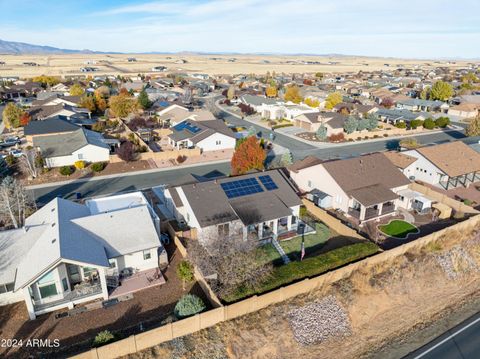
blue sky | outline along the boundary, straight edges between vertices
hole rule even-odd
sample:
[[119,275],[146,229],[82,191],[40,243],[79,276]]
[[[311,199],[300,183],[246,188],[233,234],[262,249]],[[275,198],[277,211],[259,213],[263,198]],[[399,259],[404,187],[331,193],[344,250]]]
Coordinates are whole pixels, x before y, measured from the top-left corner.
[[131,1],[127,0],[76,0],[68,1],[0,0],[0,39],[75,49],[89,49],[101,51],[139,52],[160,51],[170,52],[185,51],[260,53],[309,53],[322,54],[333,53],[413,58],[480,58],[479,42],[480,38],[480,0],[404,0],[400,1],[374,0],[196,0]]

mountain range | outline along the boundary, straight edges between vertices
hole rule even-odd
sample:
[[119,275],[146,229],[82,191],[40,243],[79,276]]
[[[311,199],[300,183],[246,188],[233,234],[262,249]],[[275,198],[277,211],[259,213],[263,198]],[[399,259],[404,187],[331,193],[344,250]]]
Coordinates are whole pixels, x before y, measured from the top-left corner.
[[63,49],[50,46],[44,46],[25,43],[20,42],[6,41],[0,39],[0,54],[11,54],[15,55],[28,54],[65,54],[88,53],[102,53],[100,52],[92,51],[87,49],[85,50],[81,50]]

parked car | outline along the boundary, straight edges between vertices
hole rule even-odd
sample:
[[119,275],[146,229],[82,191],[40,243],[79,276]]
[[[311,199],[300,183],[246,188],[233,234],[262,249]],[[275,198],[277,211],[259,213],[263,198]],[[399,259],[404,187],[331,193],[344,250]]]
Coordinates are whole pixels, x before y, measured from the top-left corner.
[[10,147],[21,143],[21,141],[20,137],[16,136],[12,136],[14,137],[8,137],[3,140],[4,141],[0,141],[0,147]]
[[22,157],[23,153],[22,151],[18,149],[14,149],[9,151],[9,155],[11,155],[16,158]]

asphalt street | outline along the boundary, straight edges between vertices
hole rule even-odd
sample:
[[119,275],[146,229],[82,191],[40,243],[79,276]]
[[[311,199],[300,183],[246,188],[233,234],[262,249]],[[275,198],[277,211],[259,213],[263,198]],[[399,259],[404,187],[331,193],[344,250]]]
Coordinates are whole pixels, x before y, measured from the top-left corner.
[[480,358],[480,313],[477,314],[459,325],[449,330],[431,342],[414,352],[408,355],[403,359],[473,359]]

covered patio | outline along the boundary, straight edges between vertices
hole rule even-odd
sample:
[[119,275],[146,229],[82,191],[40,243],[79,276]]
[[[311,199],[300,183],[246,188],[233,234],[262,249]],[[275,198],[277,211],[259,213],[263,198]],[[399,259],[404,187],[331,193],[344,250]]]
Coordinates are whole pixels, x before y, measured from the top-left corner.
[[398,195],[393,192],[390,189],[378,184],[357,189],[351,192],[351,203],[347,213],[350,216],[355,218],[361,222],[388,215],[394,214],[396,210],[396,200],[398,199]]

